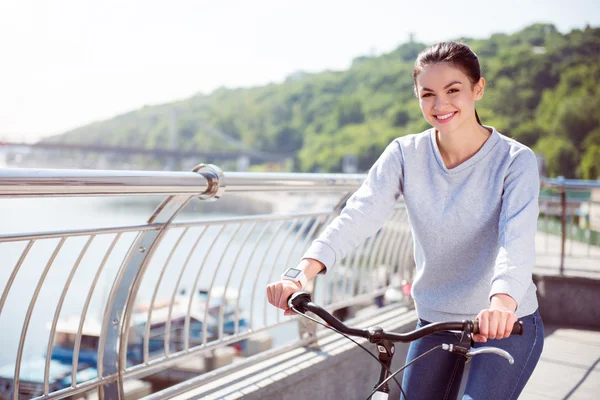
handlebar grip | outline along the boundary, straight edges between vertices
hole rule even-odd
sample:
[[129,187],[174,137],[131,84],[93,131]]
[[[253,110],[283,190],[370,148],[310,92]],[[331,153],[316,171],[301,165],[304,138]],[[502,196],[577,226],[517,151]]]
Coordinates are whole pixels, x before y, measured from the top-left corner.
[[[523,335],[524,334],[524,330],[523,321],[517,321],[514,325],[511,334]],[[479,321],[475,319],[473,329],[473,334],[479,334]]]
[[302,305],[303,303],[307,303],[311,302],[311,296],[309,292],[299,291],[294,293],[288,298],[287,303],[290,308],[294,307],[294,308],[300,312],[305,313],[306,309]]

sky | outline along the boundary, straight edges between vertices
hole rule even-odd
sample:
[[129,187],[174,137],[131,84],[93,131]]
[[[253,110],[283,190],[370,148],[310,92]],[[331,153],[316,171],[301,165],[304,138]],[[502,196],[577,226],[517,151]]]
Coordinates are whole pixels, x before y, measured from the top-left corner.
[[600,0],[499,0],[493,1],[389,0],[102,0],[1,0],[0,5],[0,140],[30,142],[149,105],[181,100],[199,93],[207,94],[219,87],[248,87],[281,81],[296,71],[319,72],[327,69],[344,70],[356,56],[389,52],[408,40],[410,33],[419,41],[429,43],[462,37],[485,38],[494,33],[513,33],[533,23],[552,23],[563,33],[587,25],[600,26]]

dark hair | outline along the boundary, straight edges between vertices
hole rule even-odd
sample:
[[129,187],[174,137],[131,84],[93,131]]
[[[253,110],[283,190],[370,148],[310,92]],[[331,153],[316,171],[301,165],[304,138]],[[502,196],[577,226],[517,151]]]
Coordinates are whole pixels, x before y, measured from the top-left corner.
[[[416,60],[413,72],[413,78],[415,86],[415,94],[416,92],[416,78],[422,72],[423,68],[431,64],[444,63],[452,64],[463,71],[471,81],[472,86],[481,80],[481,71],[478,58],[474,52],[466,44],[455,42],[442,42],[428,47],[419,54]],[[475,115],[478,123],[482,125],[476,110]]]

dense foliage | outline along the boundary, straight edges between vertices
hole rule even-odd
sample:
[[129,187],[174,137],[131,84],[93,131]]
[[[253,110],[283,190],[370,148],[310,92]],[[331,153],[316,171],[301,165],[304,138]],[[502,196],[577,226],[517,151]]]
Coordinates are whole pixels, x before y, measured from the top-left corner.
[[[292,75],[283,83],[244,89],[219,89],[208,95],[198,95],[186,100],[158,106],[151,106],[105,121],[82,127],[49,140],[143,147],[169,147],[175,145],[188,149],[233,149],[245,146],[266,152],[292,155],[296,161],[296,171],[340,171],[344,155],[351,154],[357,157],[360,171],[368,169],[386,145],[396,137],[428,129],[413,93],[412,70],[415,58],[426,44],[404,43],[390,53],[379,56],[356,58],[347,71],[329,71],[313,74],[299,72]],[[484,124],[494,126],[500,131],[530,146],[546,159],[548,175],[595,179],[600,177],[600,50],[600,28],[588,27],[561,35],[552,25],[536,24],[514,34],[495,34],[487,39],[458,38],[471,46],[479,56],[487,83],[484,99],[478,105],[478,112]],[[168,134],[173,122],[176,115],[177,139]],[[232,139],[223,141],[222,132]]]

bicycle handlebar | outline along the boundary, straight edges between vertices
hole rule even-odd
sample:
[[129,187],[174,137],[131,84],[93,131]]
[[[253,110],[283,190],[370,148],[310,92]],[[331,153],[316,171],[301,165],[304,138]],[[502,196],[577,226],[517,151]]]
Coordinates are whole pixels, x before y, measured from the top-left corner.
[[[377,327],[364,329],[358,329],[349,327],[336,318],[326,310],[316,304],[312,303],[310,293],[300,291],[291,295],[288,301],[288,306],[302,313],[309,311],[317,315],[335,329],[348,335],[366,338],[370,341],[387,340],[394,342],[410,342],[436,332],[453,330],[458,331],[463,331],[468,326],[473,334],[478,334],[479,330],[478,321],[445,322],[433,323],[421,328],[405,333],[396,333],[386,332]],[[523,321],[517,321],[513,327],[512,334],[523,335]]]

